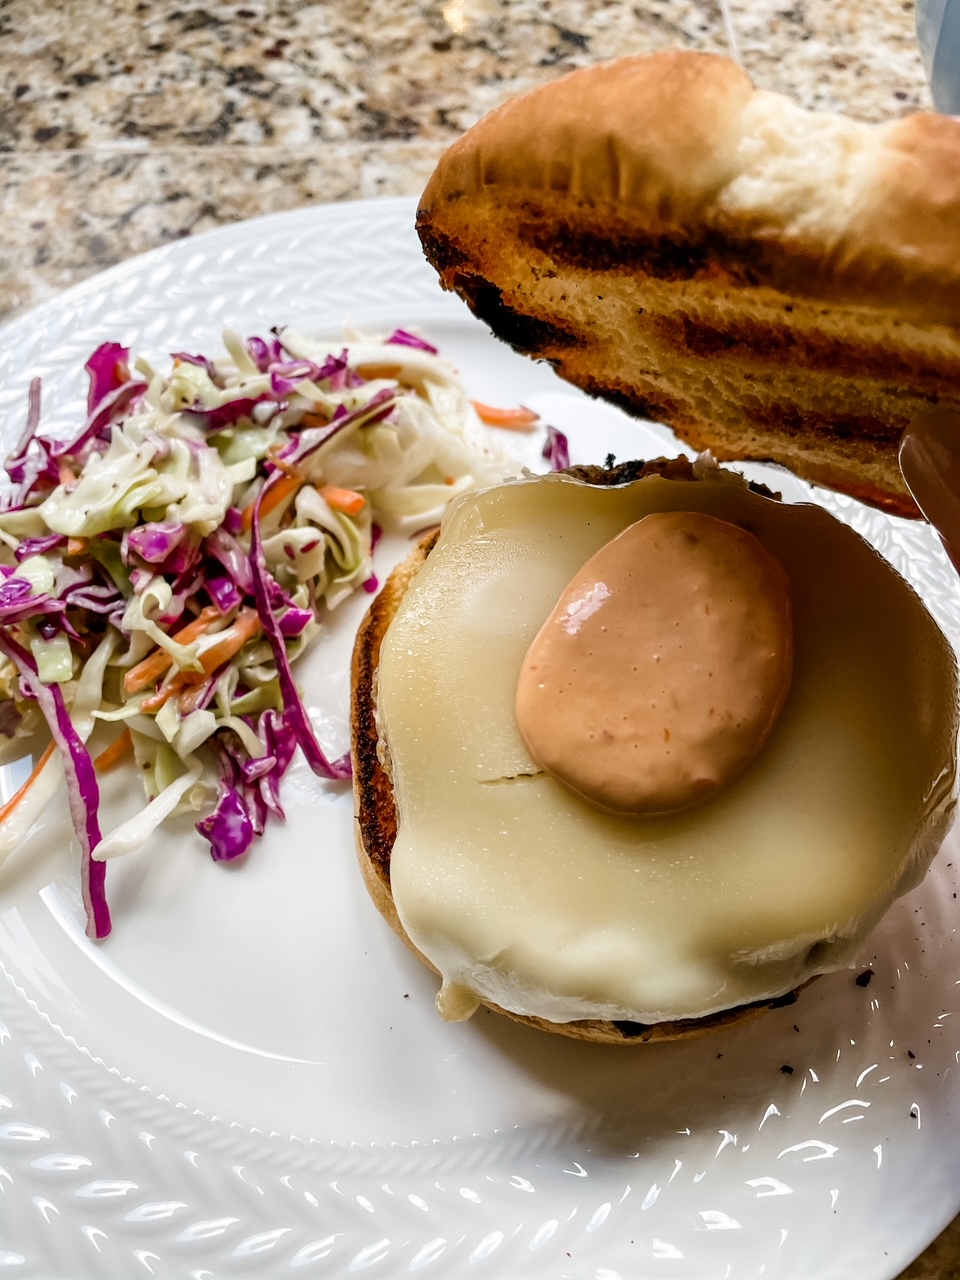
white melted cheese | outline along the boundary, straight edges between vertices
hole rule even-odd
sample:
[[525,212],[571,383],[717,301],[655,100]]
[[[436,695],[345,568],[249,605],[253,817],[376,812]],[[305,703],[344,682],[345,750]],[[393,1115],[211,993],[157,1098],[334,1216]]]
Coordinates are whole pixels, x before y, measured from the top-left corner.
[[[558,1022],[595,1018],[651,1022],[699,1016],[787,992],[812,975],[847,965],[892,899],[918,882],[945,833],[953,808],[957,722],[956,669],[951,649],[913,592],[857,535],[816,506],[786,506],[753,494],[729,476],[688,483],[654,478],[607,490],[553,475],[509,484],[461,499],[448,513],[440,540],[404,600],[381,649],[378,704],[381,731],[389,746],[399,823],[390,869],[394,900],[407,935],[443,976],[442,1014],[467,1017],[479,997],[505,1009]],[[515,725],[514,698],[522,657],[569,580],[591,555],[628,525],[654,510],[697,510],[743,524],[779,557],[792,582],[795,623],[795,671],[792,689],[773,737],[745,774],[715,798],[689,811],[660,817],[617,816],[584,803],[533,764]]]

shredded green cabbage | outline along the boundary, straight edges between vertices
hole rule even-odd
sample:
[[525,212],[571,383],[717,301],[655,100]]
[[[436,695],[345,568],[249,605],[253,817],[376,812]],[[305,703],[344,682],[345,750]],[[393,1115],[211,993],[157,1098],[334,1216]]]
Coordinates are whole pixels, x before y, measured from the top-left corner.
[[[424,342],[401,330],[384,342],[360,337],[345,349],[287,329],[268,340],[224,332],[225,357],[177,356],[166,373],[116,344],[104,344],[91,358],[91,417],[72,447],[35,435],[28,446],[42,465],[0,516],[0,629],[43,684],[58,685],[82,748],[96,724],[104,737],[128,732],[147,801],[143,811],[104,836],[92,856],[104,860],[136,848],[171,814],[207,807],[206,834],[222,812],[238,828],[261,830],[265,812],[280,812],[276,786],[296,744],[311,745],[307,717],[289,706],[289,664],[322,632],[324,616],[360,587],[374,590],[373,547],[379,530],[410,533],[437,521],[452,497],[472,486],[496,482],[517,469],[480,422],[453,370]],[[39,718],[11,658],[0,660],[0,760],[33,751]],[[19,845],[64,778],[58,759],[51,757],[0,824],[0,856]],[[334,778],[345,776],[342,761],[328,767],[314,742],[307,758]],[[208,836],[221,857],[236,854],[225,828]]]

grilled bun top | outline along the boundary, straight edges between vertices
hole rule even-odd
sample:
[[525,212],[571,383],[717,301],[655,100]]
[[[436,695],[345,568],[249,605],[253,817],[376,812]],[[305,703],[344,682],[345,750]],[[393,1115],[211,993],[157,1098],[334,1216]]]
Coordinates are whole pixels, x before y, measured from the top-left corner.
[[444,286],[459,292],[496,333],[520,350],[553,362],[561,376],[642,415],[664,420],[695,447],[711,447],[719,456],[779,461],[803,476],[907,516],[918,514],[896,467],[896,447],[908,421],[932,402],[960,409],[960,120],[925,113],[878,125],[803,110],[783,96],[756,90],[741,68],[718,55],[672,52],[622,59],[579,70],[503,105],[470,130],[442,158],[419,203],[418,232]]

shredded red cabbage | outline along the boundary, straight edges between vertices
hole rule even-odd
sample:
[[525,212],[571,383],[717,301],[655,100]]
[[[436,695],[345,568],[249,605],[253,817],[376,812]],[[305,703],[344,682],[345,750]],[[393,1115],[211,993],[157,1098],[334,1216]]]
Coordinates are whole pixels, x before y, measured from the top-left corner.
[[13,625],[34,617],[53,614],[62,614],[67,607],[65,603],[46,594],[34,595],[31,583],[25,579],[10,576],[5,578],[0,585],[0,626]]
[[306,628],[314,619],[313,611],[299,608],[295,606],[290,606],[280,616],[278,622],[279,628],[284,637],[295,638],[303,633]]
[[189,412],[198,418],[203,429],[210,432],[233,426],[245,419],[252,419],[253,410],[259,405],[264,404],[271,406],[273,412],[282,411],[286,406],[282,401],[278,402],[271,393],[264,393],[255,397],[245,397],[231,400],[216,408],[206,408],[198,400],[190,407]]
[[439,349],[417,335],[398,327],[386,340],[387,344],[401,345],[424,351],[432,355],[439,355]]
[[214,364],[210,359],[202,355],[195,355],[184,352],[175,352],[170,354],[173,360],[191,364],[203,368],[215,385],[222,386],[223,384]]
[[569,443],[565,434],[548,424],[547,429],[547,436],[541,456],[548,461],[552,470],[559,471],[567,469],[570,465]]
[[149,564],[158,564],[164,561],[183,540],[187,531],[184,524],[174,521],[165,521],[145,524],[125,532],[123,538],[124,552],[129,548],[142,560]]
[[204,584],[212,603],[223,613],[227,613],[242,602],[243,596],[231,578],[220,576],[215,577],[206,577]]
[[40,419],[41,391],[41,380],[35,377],[31,382],[28,395],[28,411],[25,429],[14,451],[5,461],[4,468],[16,488],[3,496],[3,508],[7,511],[26,504],[36,485],[42,481],[44,487],[53,488],[59,481],[59,470],[52,458],[48,441],[36,435]]
[[343,390],[348,384],[348,353],[345,348],[339,356],[329,356],[324,363],[318,370],[317,381],[327,381],[331,390],[336,391]]
[[235,537],[222,526],[204,539],[203,547],[207,554],[219,562],[242,593],[247,594],[252,593],[253,578],[251,574],[249,557]]
[[259,778],[260,792],[268,809],[282,821],[285,817],[279,798],[279,784],[289,765],[296,750],[297,743],[283,716],[274,710],[269,709],[261,713],[257,728],[258,737],[266,744],[267,755],[273,757],[276,762],[275,768]]
[[327,760],[317,740],[293,678],[283,634],[271,605],[271,584],[273,580],[267,568],[262,543],[260,528],[260,511],[264,496],[274,484],[272,479],[266,482],[255,501],[251,527],[250,569],[253,582],[253,592],[262,628],[272,648],[277,669],[285,721],[300,747],[310,767],[318,776],[335,780],[345,780],[351,777],[352,771],[348,753],[333,762]]
[[218,861],[232,860],[247,852],[254,838],[263,834],[268,814],[272,813],[282,821],[285,816],[279,798],[279,786],[298,744],[282,716],[271,709],[262,713],[256,731],[266,749],[264,755],[251,759],[236,734],[228,730],[220,731],[211,742],[218,758],[219,778],[217,802],[212,812],[196,824],[196,829],[210,844],[212,857]]
[[103,344],[94,351],[84,366],[89,376],[87,408],[88,414],[92,414],[108,395],[130,381],[129,362],[130,350],[118,343],[108,342]]
[[166,576],[175,578],[174,592],[183,590],[190,575],[202,557],[201,540],[194,534],[175,541],[168,554],[159,564],[159,571]]
[[124,610],[126,601],[117,588],[104,585],[79,585],[66,591],[61,597],[62,602],[74,608],[82,608],[94,613],[108,614],[119,608]]
[[8,656],[18,669],[22,694],[37,701],[61,754],[72,821],[81,846],[81,890],[87,917],[87,935],[100,940],[109,934],[111,927],[110,916],[105,894],[105,864],[94,859],[92,853],[102,838],[99,823],[99,789],[92,760],[70,719],[59,684],[46,685],[40,680],[33,657],[5,632],[0,629],[0,650]]
[[260,373],[268,373],[272,364],[282,361],[284,356],[283,348],[276,337],[269,343],[258,336],[250,336],[245,343],[245,349],[256,365]]
[[290,465],[297,465],[344,430],[361,424],[368,425],[388,417],[396,402],[396,393],[391,389],[385,388],[378,392],[362,407],[352,412],[344,411],[342,405],[339,406],[328,426],[304,429],[277,457]]
[[51,456],[55,460],[78,453],[91,440],[99,437],[100,433],[114,422],[122,410],[126,408],[146,391],[148,385],[144,382],[131,380],[120,384],[103,396],[91,411],[79,436],[70,441],[48,442]]
[[230,861],[247,852],[254,838],[254,825],[249,811],[237,784],[236,770],[232,758],[219,741],[222,735],[218,734],[211,743],[217,755],[220,774],[216,804],[209,814],[196,823],[196,831],[210,843],[212,858],[216,861]]
[[311,361],[303,360],[273,363],[269,369],[272,390],[277,399],[294,393],[299,384],[306,380],[316,382],[321,379],[321,368]]
[[67,541],[66,535],[54,533],[48,535],[31,538],[24,538],[19,544],[14,552],[14,557],[18,562],[35,555],[44,555],[57,546],[65,545]]

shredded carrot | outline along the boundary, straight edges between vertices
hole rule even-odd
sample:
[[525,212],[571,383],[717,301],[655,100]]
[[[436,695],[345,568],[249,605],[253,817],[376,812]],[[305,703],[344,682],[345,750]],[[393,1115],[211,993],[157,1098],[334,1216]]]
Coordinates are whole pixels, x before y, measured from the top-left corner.
[[233,624],[218,634],[216,642],[200,655],[199,660],[203,668],[203,672],[178,672],[140,703],[140,711],[147,713],[157,712],[173,697],[186,696],[180,708],[185,714],[194,709],[193,701],[189,696],[196,686],[203,684],[209,675],[236,654],[251,637],[259,633],[261,626],[256,609],[247,608],[242,610]]
[[368,380],[379,379],[399,380],[402,369],[400,365],[379,364],[368,364],[357,367],[356,372]]
[[52,741],[41,755],[28,778],[17,791],[0,809],[0,825],[13,812],[28,792],[53,754],[56,746]]
[[196,710],[199,703],[207,687],[207,682],[201,682],[188,687],[180,694],[180,708],[182,715],[186,716]]
[[[126,673],[123,682],[124,693],[133,694],[156,682],[173,663],[173,658],[167,651],[158,647]],[[171,637],[180,644],[188,644],[204,633],[215,619],[221,617],[220,611],[212,606],[206,606],[195,619],[175,633]]]
[[170,698],[180,694],[184,689],[204,678],[202,674],[179,672],[142,701],[139,705],[140,712],[152,713],[160,710]]
[[304,478],[300,472],[296,467],[280,457],[273,457],[271,460],[276,468],[284,473],[286,476],[293,477],[303,480]]
[[81,556],[87,554],[89,547],[89,539],[86,537],[68,537],[66,552],[68,556]]
[[173,664],[173,658],[171,654],[158,646],[144,659],[125,674],[123,681],[124,693],[134,694],[156,682]]
[[[216,642],[199,655],[199,661],[208,675],[236,654],[251,637],[259,633],[261,626],[257,610],[250,608],[242,609],[233,624],[217,634]],[[196,673],[188,673],[198,679],[203,679]]]
[[324,427],[330,424],[330,416],[317,412],[308,412],[303,414],[300,420],[300,425],[308,427]]
[[366,504],[366,497],[355,491],[328,484],[319,488],[320,496],[324,498],[331,508],[353,516],[361,511]]
[[508,409],[491,406],[478,401],[471,401],[472,405],[480,418],[486,424],[512,430],[523,431],[530,431],[539,420],[539,415],[527,408]]
[[102,773],[110,771],[118,765],[132,749],[133,744],[129,728],[125,728],[119,736],[94,759],[95,770]]
[[[304,482],[302,477],[298,475],[284,475],[272,486],[263,499],[260,510],[261,517],[265,516],[286,500],[299,489]],[[256,503],[256,498],[242,512],[242,528],[245,532],[249,532],[252,526],[254,508]]]
[[65,463],[58,464],[58,480],[59,484],[64,485],[72,484],[76,482],[77,477],[74,471]]

